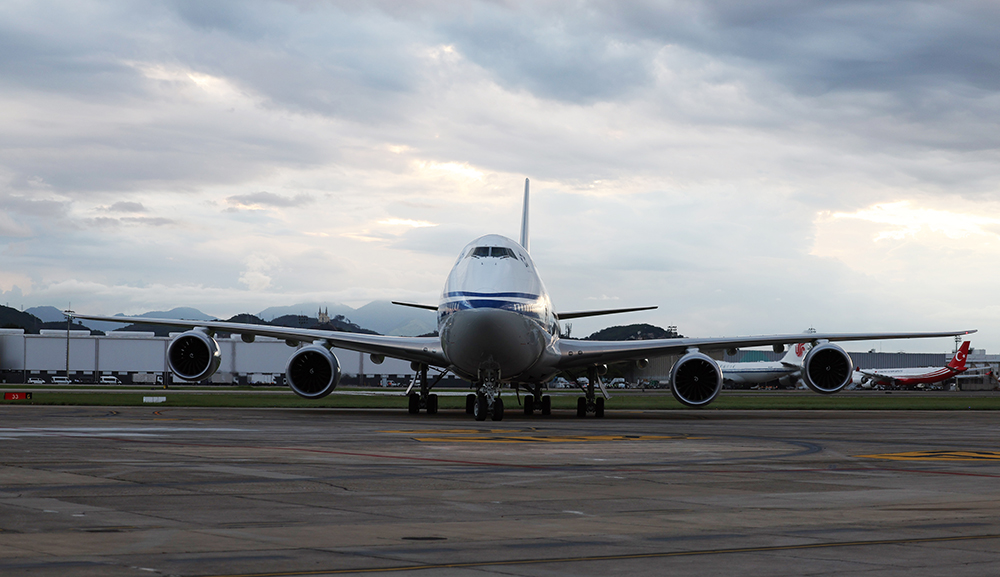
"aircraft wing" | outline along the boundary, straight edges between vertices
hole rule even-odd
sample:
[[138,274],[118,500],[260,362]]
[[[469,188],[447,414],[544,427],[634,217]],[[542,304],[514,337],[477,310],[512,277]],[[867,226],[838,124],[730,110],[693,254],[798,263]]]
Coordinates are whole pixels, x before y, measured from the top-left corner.
[[118,322],[125,324],[139,323],[190,329],[201,327],[217,332],[225,332],[237,334],[270,337],[291,341],[310,343],[319,340],[324,340],[334,347],[371,354],[375,354],[443,367],[449,364],[441,351],[440,340],[436,337],[405,337],[374,335],[333,331],[273,326],[231,322],[160,319],[139,317],[103,316],[77,314],[73,314],[71,318],[90,320]]
[[898,382],[897,378],[880,374],[876,372],[871,372],[859,369],[856,369],[856,371],[870,379],[870,382],[873,382],[885,384],[894,384]]
[[583,311],[556,313],[559,320],[569,320],[577,318],[583,318],[587,317],[600,316],[639,311],[652,310],[658,308],[657,306],[646,306],[642,307],[638,307],[614,309]]
[[[558,368],[563,369],[581,368],[589,365],[634,360],[685,353],[688,348],[697,348],[703,352],[733,348],[796,344],[804,341],[803,333],[771,335],[736,337],[663,339],[616,341],[560,340],[558,344],[560,357]],[[809,341],[825,340],[833,342],[945,337],[975,333],[975,329],[960,331],[895,333],[819,333],[804,335]]]
[[856,368],[855,370],[863,375],[874,378],[890,378],[892,377],[887,377],[876,372],[871,372]]

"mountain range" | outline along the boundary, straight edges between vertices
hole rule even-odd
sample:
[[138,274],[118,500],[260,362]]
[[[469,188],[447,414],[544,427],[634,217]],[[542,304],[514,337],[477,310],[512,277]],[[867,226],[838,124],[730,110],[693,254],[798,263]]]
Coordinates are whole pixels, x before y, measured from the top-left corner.
[[[353,323],[381,334],[400,336],[415,336],[436,331],[436,316],[433,311],[429,311],[393,305],[388,301],[374,301],[356,309],[339,303],[302,303],[289,306],[270,307],[254,315],[267,322],[286,315],[301,315],[315,318],[318,311],[328,312],[331,318],[341,315]],[[138,315],[129,315],[138,317],[195,320],[213,320],[217,318],[190,307],[179,307],[166,311],[152,311]],[[29,307],[25,312],[45,322],[66,321],[63,312],[52,306]],[[109,332],[122,327],[119,323],[96,321],[81,321],[84,325],[92,329]],[[125,316],[120,314],[114,316]]]
[[[284,326],[304,326],[317,323],[317,313],[321,311],[330,315],[332,322],[320,326],[327,330],[343,330],[357,332],[371,332],[399,336],[420,336],[436,331],[435,312],[394,305],[387,301],[374,301],[356,309],[343,304],[310,303],[268,308],[256,315],[242,314],[231,317],[229,321],[255,323],[265,321]],[[39,328],[65,329],[65,317],[59,309],[49,306],[34,307],[23,311],[0,305],[0,327],[22,328],[37,335]],[[607,327],[585,338],[604,340],[620,340],[680,337],[674,328],[666,329],[646,324]],[[196,320],[216,320],[216,318],[190,307],[180,307],[165,311],[151,311],[137,317]],[[108,332],[125,327],[122,323],[94,321],[82,321],[83,325],[93,330]],[[152,331],[163,336],[176,329],[131,324],[130,330]],[[41,326],[52,322],[52,327]]]

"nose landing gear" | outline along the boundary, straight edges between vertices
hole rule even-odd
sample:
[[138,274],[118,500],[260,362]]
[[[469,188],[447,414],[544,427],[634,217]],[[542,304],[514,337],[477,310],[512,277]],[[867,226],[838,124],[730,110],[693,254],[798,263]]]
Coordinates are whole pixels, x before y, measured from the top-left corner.
[[[504,413],[504,406],[500,394],[500,378],[499,367],[493,364],[486,364],[480,370],[480,381],[477,385],[477,391],[473,408],[473,413],[477,421],[484,421],[488,414],[493,421],[502,421]],[[467,411],[470,400],[467,396]]]

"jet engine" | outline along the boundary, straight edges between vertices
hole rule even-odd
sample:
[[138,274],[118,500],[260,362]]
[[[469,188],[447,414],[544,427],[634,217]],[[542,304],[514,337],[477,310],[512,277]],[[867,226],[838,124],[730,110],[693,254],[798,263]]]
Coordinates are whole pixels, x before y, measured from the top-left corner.
[[204,330],[195,329],[183,333],[174,338],[168,346],[167,357],[169,368],[179,378],[188,381],[200,381],[211,377],[219,367],[221,362],[221,353],[217,342]]
[[851,382],[854,367],[851,357],[839,346],[829,343],[824,343],[812,348],[803,359],[802,377],[807,386],[815,392],[823,394],[831,394],[839,391]]
[[700,407],[709,404],[720,392],[722,385],[722,373],[716,362],[711,357],[699,352],[689,352],[676,362],[670,371],[670,381],[673,396],[680,402],[689,407]]
[[339,361],[335,355],[323,346],[313,344],[296,351],[289,359],[286,368],[286,378],[291,389],[300,396],[309,399],[318,399],[326,396],[332,392],[339,383],[341,375],[341,369]]

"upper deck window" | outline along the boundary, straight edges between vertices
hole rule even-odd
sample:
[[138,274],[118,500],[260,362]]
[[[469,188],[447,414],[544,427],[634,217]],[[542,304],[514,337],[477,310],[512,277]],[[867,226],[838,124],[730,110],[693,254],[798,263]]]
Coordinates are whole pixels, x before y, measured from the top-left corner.
[[468,255],[471,257],[476,257],[480,258],[484,257],[495,258],[517,258],[517,256],[512,249],[504,247],[490,247],[480,246],[482,247],[477,247]]

